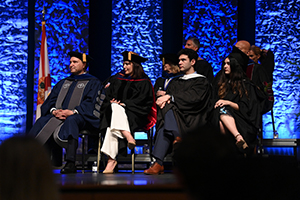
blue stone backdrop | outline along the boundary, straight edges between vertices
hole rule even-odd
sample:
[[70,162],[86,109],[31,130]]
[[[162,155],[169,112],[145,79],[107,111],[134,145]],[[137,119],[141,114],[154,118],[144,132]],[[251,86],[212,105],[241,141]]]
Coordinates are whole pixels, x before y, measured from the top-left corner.
[[35,6],[35,10],[36,22],[35,27],[36,39],[34,75],[35,81],[34,93],[35,107],[36,109],[38,74],[41,40],[41,27],[43,6],[45,6],[46,12],[45,18],[46,22],[46,31],[48,48],[51,82],[52,87],[60,80],[70,75],[68,65],[69,67],[69,58],[66,54],[70,51],[88,52],[88,39],[89,5],[89,0],[71,0],[73,1],[65,0],[37,0]]
[[27,45],[28,37],[28,4],[27,0],[2,0],[0,3],[0,49],[1,53],[0,58],[0,142],[7,138],[19,133],[26,132],[26,115],[27,111],[26,104],[26,87],[27,71],[28,43]]
[[162,52],[162,1],[160,0],[112,0],[112,29],[111,64],[111,71],[113,75],[122,69],[122,64],[123,58],[121,54],[124,50],[132,51],[148,59],[149,60],[142,64],[146,73],[150,78],[154,85],[155,79],[161,75],[161,63],[159,56]]
[[[273,75],[273,87],[275,98],[274,112],[275,120],[275,129],[277,130],[279,138],[300,138],[300,120],[299,118],[300,108],[300,27],[299,17],[300,11],[300,0],[256,0],[256,45],[264,49],[269,49],[273,51],[275,55],[275,69]],[[266,113],[263,118],[264,129],[263,136],[265,138],[273,138],[273,131],[271,117],[271,113]]]
[[[299,138],[300,130],[299,120],[300,104],[299,78],[300,74],[300,43],[299,0],[256,0],[256,45],[271,50],[275,53],[275,59],[276,65],[274,73],[274,83],[275,101],[274,110],[276,127],[280,138]],[[16,134],[24,133],[26,129],[26,93],[28,37],[28,0],[2,0],[0,4],[1,39],[0,86],[0,141]],[[161,75],[161,64],[158,57],[162,52],[162,0],[113,0],[112,29],[112,75],[122,68],[122,62],[121,52],[125,50],[132,50],[149,59],[145,64],[145,71],[151,77],[152,82]],[[51,74],[52,78],[52,87],[60,79],[69,75],[68,68],[69,58],[65,55],[72,50],[76,50],[88,53],[88,36],[89,0],[77,0],[73,1],[63,0],[36,0],[36,18],[35,79],[37,83],[40,48],[42,11],[43,4],[46,8],[46,25]],[[199,38],[203,46],[199,51],[199,55],[211,63],[215,73],[220,70],[221,62],[230,51],[232,45],[237,41],[237,1],[221,0],[205,0],[201,1],[193,0],[184,0],[184,14],[183,18],[184,36],[184,41],[191,35]],[[270,114],[264,115],[264,138],[272,138],[272,130]],[[35,86],[35,96],[36,100],[37,87]]]
[[208,61],[212,66],[215,74],[221,69],[221,64],[225,57],[232,51],[232,46],[236,43],[237,39],[237,0],[229,1],[231,0],[203,0],[199,1],[195,0],[184,0],[183,15],[183,25],[184,45],[186,40],[189,36],[196,37],[200,40],[201,46],[199,50],[199,56],[204,59]]
[[[142,66],[154,85],[156,79],[161,76],[162,70],[162,65],[159,56],[162,52],[162,27],[163,23],[162,2],[161,0],[112,0],[112,19],[111,64],[111,73],[114,74],[123,69],[122,65],[123,59],[121,53],[126,50],[135,52],[148,59]],[[135,139],[141,139],[145,137],[145,133],[135,133]],[[142,147],[137,147],[139,153],[142,151]]]

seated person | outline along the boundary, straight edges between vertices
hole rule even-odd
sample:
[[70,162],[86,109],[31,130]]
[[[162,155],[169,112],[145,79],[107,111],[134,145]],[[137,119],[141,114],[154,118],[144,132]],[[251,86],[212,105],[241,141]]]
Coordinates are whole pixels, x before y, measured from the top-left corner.
[[116,156],[120,153],[127,154],[127,147],[132,150],[136,145],[135,139],[133,138],[132,134],[136,129],[141,128],[148,130],[156,123],[156,108],[154,98],[154,92],[152,84],[149,78],[145,73],[141,64],[148,59],[142,57],[135,53],[130,51],[125,51],[122,53],[123,57],[123,70],[115,75],[110,77],[105,83],[106,93],[106,97],[101,110],[101,115],[103,112],[103,117],[101,121],[101,128],[99,129],[106,131],[101,151],[108,156],[108,160],[107,165],[103,173],[107,174],[114,173],[114,169],[117,164]]
[[156,95],[156,97],[163,95],[165,95],[165,92],[172,79],[183,75],[180,71],[178,64],[179,62],[178,56],[175,54],[168,53],[166,54],[161,54],[160,57],[161,61],[162,59],[163,70],[162,77],[159,77],[156,81],[154,87],[154,91]]
[[155,174],[164,174],[163,160],[169,151],[172,143],[175,147],[180,142],[182,137],[187,134],[194,132],[201,131],[201,127],[207,123],[207,117],[210,110],[211,87],[205,76],[196,73],[194,67],[198,57],[197,52],[190,49],[183,49],[178,53],[179,59],[179,66],[184,75],[173,80],[166,90],[166,94],[161,96],[156,100],[156,104],[160,107],[161,111],[158,115],[156,127],[156,138],[153,152],[153,156],[156,160],[154,164],[148,169],[144,170],[144,174],[154,175]]
[[258,91],[255,90],[256,86],[250,82],[238,61],[236,58],[238,56],[234,53],[231,53],[225,60],[222,67],[220,79],[216,93],[218,98],[215,103],[214,108],[215,108],[212,115],[212,123],[219,129],[222,134],[229,134],[233,136],[229,139],[235,139],[237,147],[241,150],[242,153],[245,153],[250,144],[254,143],[256,139],[259,126],[260,110],[261,109],[258,97],[256,95]]
[[[213,69],[210,63],[198,56],[197,61],[194,67],[194,68],[197,73],[205,76],[209,82],[210,83],[212,83],[214,77],[213,73]],[[198,52],[199,48],[200,48],[200,44],[199,39],[198,39],[194,37],[189,37],[187,41],[186,40],[185,48],[194,50],[194,51]]]
[[[233,53],[237,56],[235,57],[241,66],[244,71],[246,72],[248,66],[249,60],[248,53],[249,55],[250,47],[250,43],[247,41],[243,40],[239,40],[232,48],[231,54],[232,53]],[[218,90],[218,83],[220,79],[221,74],[223,69],[221,69],[216,75],[213,80],[212,85],[217,87],[215,88],[214,89],[214,90]]]
[[52,134],[56,143],[62,147],[66,148],[66,159],[67,163],[61,171],[61,173],[76,173],[75,161],[76,157],[76,152],[78,145],[78,136],[80,131],[84,129],[98,129],[100,121],[100,108],[105,95],[101,95],[102,87],[101,81],[86,72],[87,67],[87,63],[91,58],[84,53],[74,52],[69,52],[70,60],[70,65],[69,67],[72,74],[68,77],[60,81],[56,84],[47,98],[41,107],[41,117],[36,122],[28,134],[34,137],[43,144],[52,139]]

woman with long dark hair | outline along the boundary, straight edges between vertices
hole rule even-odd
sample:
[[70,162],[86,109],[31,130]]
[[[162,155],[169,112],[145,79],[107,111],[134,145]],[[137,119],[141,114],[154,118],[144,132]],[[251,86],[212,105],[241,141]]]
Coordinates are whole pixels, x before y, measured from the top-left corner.
[[101,129],[106,131],[101,151],[108,156],[108,163],[103,173],[112,173],[117,163],[116,157],[119,152],[127,153],[127,145],[129,149],[134,149],[136,145],[135,140],[132,135],[132,134],[136,129],[141,128],[148,130],[156,123],[156,110],[153,87],[151,81],[145,73],[141,64],[148,59],[144,58],[133,52],[126,51],[122,53],[123,57],[123,70],[115,75],[109,78],[106,83],[106,97],[102,107]]
[[257,99],[253,90],[254,85],[247,78],[245,73],[239,63],[234,54],[230,54],[223,62],[220,80],[218,83],[218,89],[217,93],[218,99],[214,105],[215,111],[219,117],[213,117],[218,119],[218,125],[221,133],[225,134],[229,133],[235,138],[236,144],[239,149],[244,150],[248,148],[248,144],[253,143],[256,139],[256,135],[258,130],[257,121],[255,118],[255,116],[259,115],[259,107],[256,105]]

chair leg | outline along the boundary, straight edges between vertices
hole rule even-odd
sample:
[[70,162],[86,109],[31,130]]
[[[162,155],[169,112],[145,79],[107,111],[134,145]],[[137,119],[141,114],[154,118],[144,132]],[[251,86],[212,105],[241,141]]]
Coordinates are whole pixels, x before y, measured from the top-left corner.
[[135,154],[134,149],[131,150],[132,162],[132,174],[134,174],[135,170]]
[[152,127],[149,131],[148,129],[148,136],[149,150],[149,154],[151,165],[154,160],[152,156],[153,146],[153,129]]
[[274,117],[273,109],[272,107],[271,112],[272,123],[273,131],[273,138],[276,139],[278,138],[278,133],[275,128],[275,124]]
[[85,139],[85,135],[82,135],[81,139],[82,137],[82,173],[84,173],[84,168],[85,164],[84,153]]
[[99,169],[100,163],[99,165],[101,158],[101,133],[99,136],[98,146],[97,159],[97,173],[99,173]]

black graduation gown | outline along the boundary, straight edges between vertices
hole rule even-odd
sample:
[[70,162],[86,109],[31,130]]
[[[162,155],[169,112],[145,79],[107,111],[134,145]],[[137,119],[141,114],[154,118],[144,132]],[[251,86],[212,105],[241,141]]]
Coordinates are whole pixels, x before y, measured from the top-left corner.
[[274,57],[274,53],[272,51],[268,50],[266,56],[261,56],[260,61],[263,68],[267,75],[267,78],[268,76],[267,82],[273,81],[273,73],[275,65]]
[[[102,107],[101,108],[101,114],[102,116],[100,128],[102,132],[105,132],[106,128],[110,127],[111,117],[112,110],[111,109],[110,100],[114,98],[127,106],[124,107],[127,116],[131,133],[138,128],[146,128],[147,125],[149,129],[149,123],[154,125],[156,121],[156,108],[154,100],[154,93],[152,83],[148,77],[141,79],[132,79],[120,78],[118,73],[115,75],[110,77],[106,82],[110,83],[109,87],[106,90],[106,97]],[[125,153],[120,151],[120,150],[125,148],[127,144],[123,142],[126,140],[119,140],[119,154]],[[154,111],[155,113],[150,120],[149,116],[150,113]]]
[[69,104],[70,103],[74,88],[78,81],[83,80],[89,80],[83,92],[80,104],[74,108],[80,113],[69,117],[75,118],[76,124],[64,124],[61,128],[59,133],[59,137],[64,140],[68,139],[71,134],[73,138],[78,139],[78,135],[80,130],[85,129],[98,129],[100,122],[100,111],[101,97],[102,85],[100,80],[93,76],[89,74],[83,74],[81,75],[72,75],[58,82],[53,88],[50,94],[46,100],[41,107],[41,116],[36,122],[32,128],[29,133],[32,136],[36,136],[40,131],[47,123],[53,116],[50,112],[50,109],[55,107],[58,96],[66,80],[71,81],[71,85],[62,104],[62,109],[67,109]]
[[113,76],[107,81],[111,84],[106,90],[106,97],[102,107],[103,117],[101,124],[101,129],[105,129],[110,126],[111,116],[111,111],[110,100],[114,98],[120,102],[125,104],[125,111],[128,118],[131,132],[138,128],[142,128],[149,122],[147,117],[150,112],[153,105],[153,88],[151,83],[148,78],[144,79],[137,79],[139,80],[131,79],[130,80],[124,79],[118,79],[117,76]]
[[253,81],[254,84],[258,86],[265,96],[265,100],[263,104],[262,114],[264,114],[271,110],[273,106],[274,102],[274,96],[272,88],[273,77],[274,63],[274,54],[270,51],[268,51],[266,58],[262,59],[262,64],[253,63],[249,64],[248,68],[249,72],[247,74],[248,78]]
[[212,83],[214,78],[213,71],[211,64],[208,64],[210,63],[204,60],[197,60],[197,61],[194,67],[195,71],[199,74],[204,75],[207,79],[209,83]]
[[[177,77],[183,76],[184,75],[180,72],[176,74],[167,74],[170,76],[163,77],[165,76],[157,78],[155,83],[154,86],[154,92],[156,96],[156,92],[161,88],[161,90],[167,91],[166,90],[166,89],[171,82],[172,80],[173,79]],[[171,78],[172,79],[168,82],[170,83],[165,84],[165,81],[169,79]]]
[[[242,97],[239,96],[238,92],[234,93],[231,89],[228,93],[223,99],[231,101],[238,104],[240,110],[234,110],[231,106],[225,106],[230,112],[235,120],[236,125],[239,132],[247,143],[249,145],[253,144],[256,140],[258,131],[260,125],[261,111],[261,100],[259,92],[260,92],[254,84],[249,81],[244,80],[245,85],[248,92],[248,98],[244,93]],[[220,112],[219,114],[220,107],[213,110],[211,117],[212,124],[220,130],[219,124],[220,118]]]
[[211,93],[211,86],[205,77],[198,74],[194,74],[198,76],[196,77],[185,80],[184,78],[185,76],[174,79],[167,89],[166,92],[174,97],[174,103],[172,100],[170,104],[166,104],[162,111],[162,116],[158,115],[157,123],[156,128],[158,130],[163,126],[164,122],[164,117],[168,110],[172,109],[180,132],[182,136],[189,133],[200,132],[200,128],[207,124],[207,117],[210,110],[212,108],[210,103]]
[[154,92],[156,96],[156,92],[161,89],[162,90],[164,90],[164,84],[166,80],[165,78],[161,77],[160,77],[156,79],[154,86]]

